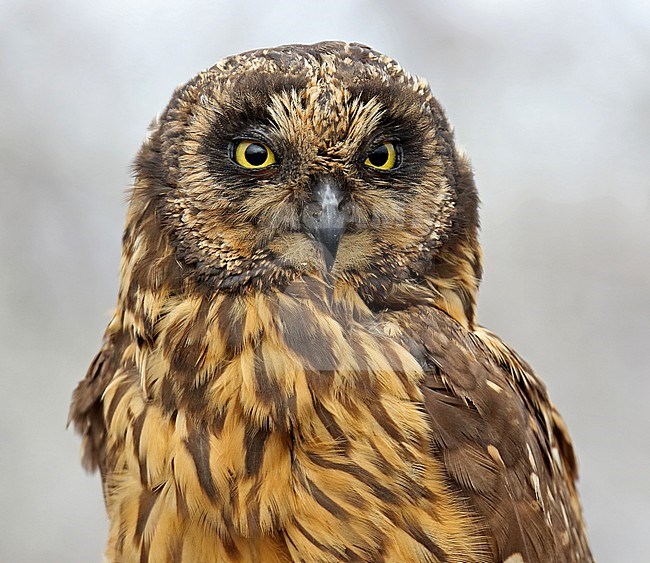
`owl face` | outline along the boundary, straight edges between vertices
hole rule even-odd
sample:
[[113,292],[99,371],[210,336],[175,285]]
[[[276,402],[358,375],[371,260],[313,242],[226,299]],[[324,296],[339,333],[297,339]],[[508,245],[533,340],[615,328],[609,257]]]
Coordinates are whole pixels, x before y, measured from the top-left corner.
[[458,204],[463,200],[462,162],[456,154],[450,129],[426,83],[405,73],[396,62],[359,44],[323,43],[310,46],[295,45],[246,53],[225,59],[178,90],[142,149],[136,165],[138,180],[154,195],[161,228],[174,247],[175,258],[187,274],[215,287],[236,288],[252,285],[278,285],[306,274],[357,284],[420,276],[430,267],[437,251],[463,224],[456,219]]

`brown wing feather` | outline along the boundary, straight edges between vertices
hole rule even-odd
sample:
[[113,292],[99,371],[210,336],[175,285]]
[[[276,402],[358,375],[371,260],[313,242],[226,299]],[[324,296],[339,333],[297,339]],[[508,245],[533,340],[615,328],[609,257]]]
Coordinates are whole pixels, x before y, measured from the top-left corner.
[[73,393],[68,422],[73,424],[75,428],[82,436],[82,464],[88,471],[95,471],[98,467],[104,472],[104,448],[106,436],[106,430],[103,414],[102,397],[106,388],[113,378],[114,374],[120,367],[123,348],[125,341],[123,332],[117,327],[117,322],[115,317],[107,329],[102,347],[92,361],[84,378],[79,383]]
[[[425,366],[425,379],[422,386],[433,439],[453,486],[470,501],[487,525],[498,561],[519,553],[525,562],[548,561],[591,561],[575,485],[576,463],[565,426],[548,398],[545,388],[526,363],[495,336],[483,330],[477,338],[443,313],[430,308],[409,311],[400,323],[405,329],[414,353]],[[492,350],[500,350],[500,357]]]

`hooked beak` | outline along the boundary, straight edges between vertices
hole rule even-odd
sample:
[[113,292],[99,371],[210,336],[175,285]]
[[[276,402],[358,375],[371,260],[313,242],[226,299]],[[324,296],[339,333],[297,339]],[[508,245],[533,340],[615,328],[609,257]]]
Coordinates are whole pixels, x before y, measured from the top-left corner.
[[341,189],[339,182],[332,176],[327,175],[317,177],[313,186],[312,199],[303,209],[301,219],[304,230],[323,246],[327,270],[331,270],[334,263],[341,238],[348,223],[348,219],[340,208],[345,196]]

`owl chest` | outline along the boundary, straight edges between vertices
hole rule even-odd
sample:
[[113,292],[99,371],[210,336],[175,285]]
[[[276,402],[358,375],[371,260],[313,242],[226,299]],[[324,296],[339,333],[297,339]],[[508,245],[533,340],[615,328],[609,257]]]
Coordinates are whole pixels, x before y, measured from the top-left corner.
[[180,480],[193,485],[184,489],[194,496],[207,514],[216,514],[222,525],[247,533],[271,529],[305,514],[347,514],[369,509],[381,502],[376,491],[387,489],[398,474],[413,480],[426,464],[426,425],[405,375],[376,350],[361,357],[362,348],[332,339],[297,349],[271,334],[244,348],[227,366],[218,378],[206,387],[200,415],[177,416],[175,423],[183,438],[174,471],[186,470]]
[[361,559],[374,561],[378,553],[388,553],[393,560],[414,560],[413,554],[434,538],[452,542],[471,522],[447,492],[440,463],[431,454],[428,423],[422,411],[419,387],[420,366],[399,343],[361,328],[344,332],[331,323],[315,332],[286,336],[268,330],[239,348],[215,378],[197,372],[186,396],[176,382],[161,378],[148,387],[152,397],[145,396],[136,373],[120,375],[105,395],[105,415],[109,428],[112,471],[106,476],[107,505],[117,538],[126,524],[141,535],[131,542],[136,545],[146,537],[166,552],[181,549],[185,559],[211,561],[215,552],[219,561],[289,560],[289,552],[312,553],[312,560],[339,560],[346,557],[345,546],[358,546]]

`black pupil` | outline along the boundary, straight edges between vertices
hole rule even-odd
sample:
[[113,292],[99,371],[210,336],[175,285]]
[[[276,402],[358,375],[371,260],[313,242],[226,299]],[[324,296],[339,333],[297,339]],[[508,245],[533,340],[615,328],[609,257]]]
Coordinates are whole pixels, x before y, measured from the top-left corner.
[[258,144],[250,144],[245,150],[244,155],[246,160],[250,165],[255,166],[261,166],[267,160],[268,152],[266,148],[262,145]]
[[388,148],[385,144],[378,147],[369,154],[368,158],[370,162],[373,166],[379,167],[383,166],[388,162],[389,156],[389,152]]

